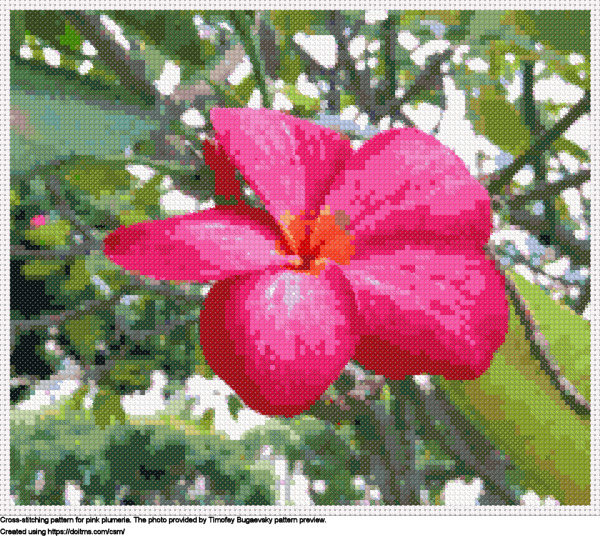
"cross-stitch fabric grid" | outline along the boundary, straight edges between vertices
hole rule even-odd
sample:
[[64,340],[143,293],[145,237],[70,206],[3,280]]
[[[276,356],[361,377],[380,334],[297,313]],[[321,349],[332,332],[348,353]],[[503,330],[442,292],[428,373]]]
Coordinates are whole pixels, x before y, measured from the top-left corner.
[[3,103],[10,120],[10,156],[3,165],[11,179],[4,226],[10,236],[10,326],[6,331],[4,474],[2,504],[6,511],[56,512],[55,506],[105,513],[292,512],[367,515],[404,513],[590,513],[594,510],[591,420],[595,388],[592,366],[591,99],[593,13],[589,6],[573,3],[555,11],[524,5],[522,10],[331,9],[283,10],[180,9],[12,10],[6,14],[5,77],[11,85]]

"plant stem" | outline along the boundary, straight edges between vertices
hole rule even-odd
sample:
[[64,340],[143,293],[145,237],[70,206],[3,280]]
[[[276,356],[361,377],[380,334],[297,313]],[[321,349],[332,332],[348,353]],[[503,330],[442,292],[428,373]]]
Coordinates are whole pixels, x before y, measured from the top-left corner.
[[249,58],[252,65],[255,80],[262,97],[263,107],[268,108],[272,108],[272,100],[266,85],[266,77],[265,68],[260,55],[260,48],[255,37],[252,34],[246,14],[242,11],[232,10],[230,13],[230,18],[239,34],[245,50]]
[[583,314],[591,299],[591,277],[588,277],[584,285],[580,296],[575,307],[576,313]]
[[390,12],[383,24],[385,73],[385,92],[386,100],[393,101],[396,97],[397,84],[396,81],[396,39],[397,39],[395,26],[396,22],[396,17]]
[[[524,121],[533,137],[537,135],[541,128],[538,117],[538,112],[535,101],[534,94],[534,81],[535,83],[534,70],[535,62],[531,61],[523,61],[523,93],[521,103],[521,111]],[[548,242],[552,245],[555,241],[555,230],[557,223],[557,217],[554,197],[543,201],[544,210],[544,214],[549,226],[548,235]],[[534,181],[536,185],[545,184],[547,173],[545,163],[545,151],[541,150],[531,160],[534,171]]]
[[488,191],[493,195],[498,195],[503,193],[503,189],[509,184],[515,174],[522,169],[523,166],[533,161],[540,151],[545,151],[555,141],[578,119],[584,114],[590,112],[590,104],[591,98],[590,91],[586,91],[584,97],[561,119],[551,128],[540,134],[540,135],[525,153],[516,158],[510,165],[498,173],[492,175],[487,179],[486,184]]

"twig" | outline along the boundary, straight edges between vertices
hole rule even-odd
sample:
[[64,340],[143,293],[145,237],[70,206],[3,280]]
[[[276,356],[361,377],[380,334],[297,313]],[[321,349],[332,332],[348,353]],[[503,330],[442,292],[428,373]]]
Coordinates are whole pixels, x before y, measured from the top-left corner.
[[[71,256],[85,255],[94,249],[90,244],[82,244],[65,249],[43,249],[37,250],[27,249],[26,247],[17,245],[11,245],[10,253],[11,257],[30,257],[44,259],[64,259]],[[101,242],[94,242],[95,245],[99,245],[101,248]]]
[[445,448],[465,465],[483,478],[488,487],[498,492],[507,504],[518,504],[516,493],[509,485],[506,478],[506,472],[509,468],[509,463],[486,437],[474,427],[462,413],[452,405],[437,388],[426,394],[411,380],[389,382],[391,392],[396,398],[408,397],[415,402],[414,407],[419,423],[424,427],[427,439],[435,439],[441,442]]
[[356,433],[360,438],[363,451],[368,453],[370,466],[381,465],[390,473],[389,478],[379,484],[386,504],[409,504],[413,495],[407,485],[400,484],[409,469],[409,462],[403,457],[407,447],[406,440],[395,417],[387,412],[380,398],[380,391],[385,383],[385,377],[366,373],[355,364],[349,364],[343,372],[335,387],[340,391],[333,396],[329,390],[311,408],[308,413],[320,419],[335,423],[351,419],[356,428]]
[[498,195],[503,193],[503,189],[508,185],[515,174],[525,165],[533,161],[540,152],[548,149],[553,142],[557,139],[578,119],[584,114],[590,112],[590,92],[586,91],[584,97],[561,119],[551,128],[542,133],[535,141],[526,152],[517,157],[509,166],[497,173],[490,176],[486,181],[486,186],[491,195]]
[[574,308],[578,314],[583,314],[589,303],[591,299],[591,277],[588,277],[584,285],[580,296]]
[[54,176],[50,176],[46,182],[47,187],[51,191],[55,198],[57,207],[60,213],[63,215],[64,219],[72,221],[75,226],[90,240],[97,241],[98,239],[94,233],[94,229],[83,221],[70,207],[64,198],[61,192],[60,181]]
[[518,208],[522,207],[525,203],[536,200],[545,200],[556,196],[566,189],[579,187],[591,178],[591,173],[589,170],[579,171],[576,175],[571,175],[559,181],[551,183],[545,182],[537,184],[533,189],[527,192],[513,196],[508,202],[511,207]]
[[263,105],[266,108],[272,108],[272,101],[266,85],[266,76],[264,64],[261,58],[259,46],[251,32],[249,23],[244,11],[231,10],[230,13],[230,18],[241,38],[246,53],[250,59],[252,66],[255,80],[262,97]]
[[[576,238],[570,230],[559,224],[554,227],[554,239],[552,246],[560,249],[560,253],[576,259],[580,264],[589,265],[591,260],[591,245],[589,240],[580,240]],[[542,215],[532,215],[528,211],[516,209],[511,211],[509,215],[510,223],[523,228],[539,238],[540,238],[551,230],[551,223]]]
[[65,11],[64,13],[70,24],[85,38],[91,41],[97,49],[98,56],[117,73],[122,84],[126,87],[144,95],[149,99],[154,100],[159,94],[154,84],[146,79],[144,63],[135,64],[130,60],[125,50],[117,44],[109,31],[104,28],[99,15],[88,13],[84,11]]
[[58,314],[48,315],[41,316],[39,319],[29,320],[11,320],[11,328],[18,331],[24,331],[60,325],[66,321],[74,319],[84,315],[95,309],[95,310],[113,306],[120,300],[120,294],[107,299],[88,300],[84,302],[83,306],[79,309],[74,309],[65,311]]
[[[414,97],[418,95],[421,91],[435,87],[435,81],[439,79],[441,65],[450,58],[453,51],[449,49],[432,57],[428,65],[415,80],[415,81],[401,98],[393,100],[392,102],[382,107],[378,113],[378,116],[382,117],[386,115],[404,115],[401,109],[404,105],[410,103]],[[402,120],[406,123],[406,118]]]

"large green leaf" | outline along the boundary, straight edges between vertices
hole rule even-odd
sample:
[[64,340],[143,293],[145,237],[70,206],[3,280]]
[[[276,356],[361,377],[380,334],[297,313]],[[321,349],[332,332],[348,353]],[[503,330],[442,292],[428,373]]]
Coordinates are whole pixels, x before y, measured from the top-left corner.
[[512,277],[522,298],[527,302],[528,308],[534,312],[534,317],[550,346],[550,352],[556,359],[562,373],[578,390],[589,401],[591,393],[590,379],[591,369],[590,357],[591,353],[591,330],[590,323],[564,304],[553,300],[538,286],[529,282],[520,275],[514,274]]
[[[158,128],[159,122],[147,118],[148,113],[137,107],[119,107],[114,101],[87,103],[59,88],[59,78],[54,85],[51,75],[22,67],[13,62],[11,97],[11,172],[22,173],[53,160],[66,158],[73,155],[90,155],[98,157],[120,154],[140,141],[149,139],[151,131]],[[35,77],[40,75],[40,87],[36,88]],[[82,92],[87,91],[82,80]]]
[[96,425],[103,429],[107,426],[114,424],[118,421],[124,424],[127,420],[127,416],[121,405],[120,395],[112,390],[100,390],[94,399],[93,410],[94,418]]
[[517,108],[507,101],[505,97],[492,86],[481,89],[479,97],[471,99],[470,104],[477,117],[474,123],[475,130],[487,137],[502,149],[516,156],[520,154],[530,146],[531,140],[530,132]]
[[548,46],[556,51],[565,53],[574,52],[589,56],[591,44],[591,12],[587,10],[537,10],[533,11],[514,11],[514,23],[525,33],[543,44]]
[[120,84],[116,75],[105,68],[99,60],[93,59],[93,68],[85,74],[80,74],[79,69],[84,60],[76,60],[65,55],[61,55],[60,67],[51,67],[45,63],[35,50],[33,59],[22,59],[12,55],[11,60],[11,67],[10,76],[11,88],[42,94],[47,94],[53,97],[66,94],[80,99],[91,104],[112,110],[125,105],[135,105],[147,110],[151,109],[151,101],[137,95],[133,94]]
[[579,505],[590,503],[590,423],[569,409],[536,361],[531,358],[525,332],[513,310],[511,310],[511,320],[505,343],[496,353],[490,369],[477,380],[463,382],[441,380],[441,386],[455,405],[500,448],[525,473],[526,479],[522,484],[525,488],[534,490],[539,496],[552,495],[563,504]]

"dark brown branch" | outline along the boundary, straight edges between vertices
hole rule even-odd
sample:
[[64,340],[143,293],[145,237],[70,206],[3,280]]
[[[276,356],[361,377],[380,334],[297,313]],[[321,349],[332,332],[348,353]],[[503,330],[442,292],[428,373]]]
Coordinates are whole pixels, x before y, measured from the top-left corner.
[[526,203],[531,201],[548,199],[557,196],[566,189],[579,187],[591,178],[591,173],[588,169],[573,175],[571,175],[559,181],[551,183],[547,182],[539,183],[531,190],[522,194],[513,196],[509,201],[509,205],[516,208],[521,207]]
[[[410,504],[413,494],[408,486],[400,484],[410,467],[409,460],[404,457],[404,453],[407,449],[406,439],[394,415],[389,414],[380,399],[380,391],[385,383],[385,377],[366,373],[358,366],[350,364],[346,368],[335,385],[338,392],[332,395],[331,391],[326,392],[311,408],[308,413],[320,419],[335,423],[351,420],[356,427],[356,433],[360,439],[363,452],[367,453],[371,473],[379,473],[378,467],[383,467],[391,476],[379,483],[386,504]],[[368,432],[362,433],[363,428]]]
[[89,313],[93,310],[103,309],[115,305],[119,301],[121,296],[117,295],[107,299],[87,300],[81,308],[65,311],[57,314],[41,316],[39,319],[27,320],[11,320],[11,328],[18,331],[23,331],[49,327],[53,326],[57,326],[68,320],[74,319]]
[[[510,273],[505,273],[506,290],[521,324],[524,328],[526,337],[529,343],[531,355],[539,362],[541,370],[547,375],[551,383],[559,390],[562,400],[575,412],[588,418],[590,414],[590,404],[577,390],[562,373],[559,363],[550,351],[549,344],[535,319],[527,302],[519,292],[513,277]],[[497,269],[501,270],[500,256],[496,253],[494,245],[489,245],[487,253],[495,262]]]
[[[571,231],[567,229],[562,225],[559,224],[554,227],[554,241],[551,245],[559,248],[561,254],[570,256],[580,264],[589,265],[591,261],[591,245],[589,240],[580,240],[576,238]],[[542,215],[533,215],[525,210],[517,210],[510,211],[510,224],[518,226],[528,231],[539,238],[547,234],[551,231],[551,223]]]
[[580,296],[574,308],[578,314],[583,314],[589,303],[591,299],[591,277],[588,277],[584,285]]

